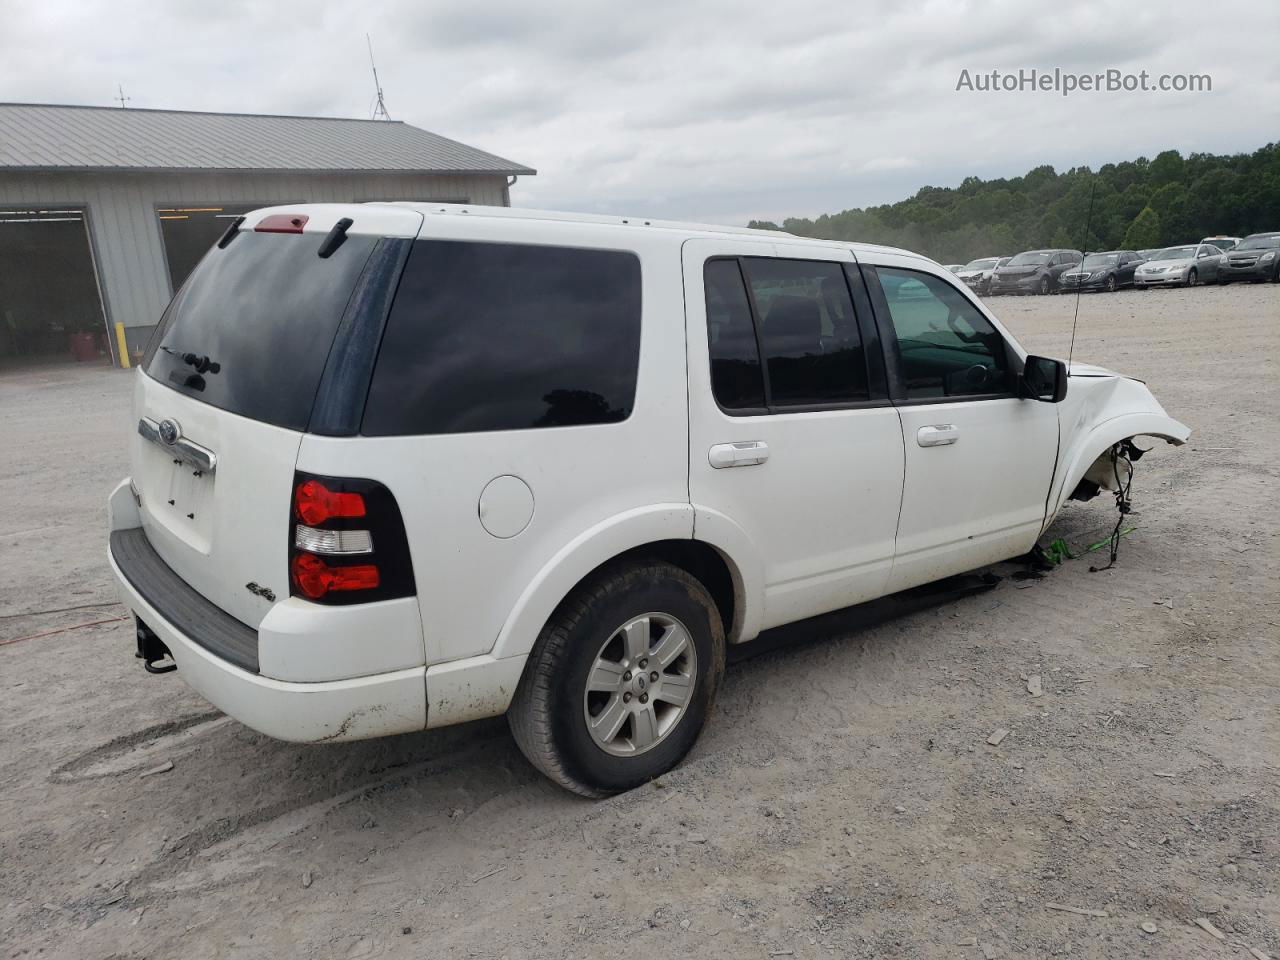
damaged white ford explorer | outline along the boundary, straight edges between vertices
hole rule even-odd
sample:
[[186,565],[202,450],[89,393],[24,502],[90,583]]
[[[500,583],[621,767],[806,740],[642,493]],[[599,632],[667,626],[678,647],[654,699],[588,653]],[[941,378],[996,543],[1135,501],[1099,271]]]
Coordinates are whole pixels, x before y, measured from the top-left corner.
[[137,653],[151,673],[174,670],[207,700],[254,729],[283,740],[321,742],[399,734],[507,713],[517,743],[537,769],[572,791],[596,797],[631,788],[673,767],[692,746],[707,718],[730,645],[778,626],[1028,553],[1067,499],[1119,488],[1131,438],[1189,439],[1140,382],[1097,368],[1028,355],[960,281],[930,260],[898,249],[809,240],[782,233],[605,217],[421,203],[273,207],[237,219],[168,306],[136,379],[131,475],[110,495],[110,561],[137,626]]

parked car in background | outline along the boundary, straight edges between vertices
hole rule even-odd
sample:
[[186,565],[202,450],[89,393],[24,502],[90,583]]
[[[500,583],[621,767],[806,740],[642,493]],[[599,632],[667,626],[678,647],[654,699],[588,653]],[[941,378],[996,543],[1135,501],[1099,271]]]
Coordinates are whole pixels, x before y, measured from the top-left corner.
[[1241,238],[1220,235],[1203,238],[1199,243],[1208,244],[1218,247],[1222,252],[1227,253],[1241,243]]
[[1064,292],[1074,290],[1105,290],[1113,293],[1120,287],[1133,285],[1136,268],[1143,262],[1135,251],[1119,250],[1087,254],[1079,266],[1063,273],[1060,278],[1061,288]]
[[1134,281],[1135,287],[1142,287],[1179,285],[1192,286],[1218,278],[1221,264],[1226,258],[1219,248],[1210,244],[1192,244],[1165,248],[1148,261],[1140,265],[1135,273]]
[[989,292],[991,278],[996,268],[1006,262],[1010,258],[987,257],[973,260],[963,266],[956,274],[975,292],[984,295]]
[[1280,283],[1280,232],[1251,234],[1225,256],[1218,277],[1219,283],[1227,283],[1234,280],[1271,281]]
[[[933,261],[906,251],[732,228],[426,203],[293,205],[244,214],[203,258],[166,311],[135,379],[128,477],[109,496],[109,557],[148,675],[172,671],[213,704],[261,733],[291,741],[329,743],[416,731],[504,714],[530,763],[565,788],[596,798],[645,784],[682,760],[711,714],[728,646],[762,631],[1027,553],[1066,503],[1119,488],[1118,457],[1136,435],[1185,444],[1191,431],[1168,416],[1143,382],[1091,365],[1029,355],[999,321]],[[161,711],[190,713],[191,701],[168,690]]]
[[1060,285],[1059,279],[1062,274],[1082,261],[1083,255],[1079,250],[1057,249],[1045,249],[1022,252],[1011,258],[1006,265],[995,270],[990,283],[990,291],[995,294],[1012,293],[1047,294],[1058,291]]

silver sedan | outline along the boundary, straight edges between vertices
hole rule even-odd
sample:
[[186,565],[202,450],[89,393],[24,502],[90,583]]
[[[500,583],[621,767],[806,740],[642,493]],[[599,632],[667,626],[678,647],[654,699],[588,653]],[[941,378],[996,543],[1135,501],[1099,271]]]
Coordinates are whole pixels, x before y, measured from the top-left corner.
[[1134,276],[1134,287],[1166,286],[1171,285],[1193,286],[1217,279],[1225,255],[1217,246],[1202,243],[1165,248],[1156,253],[1149,261],[1139,266]]

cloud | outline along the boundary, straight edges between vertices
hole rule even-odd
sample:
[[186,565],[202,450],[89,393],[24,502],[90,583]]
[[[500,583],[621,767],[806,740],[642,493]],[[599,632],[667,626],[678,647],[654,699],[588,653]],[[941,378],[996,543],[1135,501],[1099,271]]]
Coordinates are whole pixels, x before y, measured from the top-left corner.
[[[1211,15],[1195,0],[1122,8],[1101,0],[1068,4],[1021,0],[923,0],[909,6],[805,0],[753,5],[736,0],[659,0],[627,5],[584,0],[458,2],[367,0],[361,4],[184,0],[161,4],[77,0],[21,5],[6,2],[0,45],[0,83],[10,100],[108,104],[122,82],[132,106],[368,117],[374,100],[364,35],[371,34],[391,115],[538,168],[512,190],[516,204],[734,222],[815,214],[900,199],[924,184],[957,184],[965,175],[1010,176],[1045,162],[1061,168],[1153,154],[1163,149],[1229,151],[1255,148],[1271,137],[1265,105],[1280,102],[1280,65],[1270,48],[1280,31],[1280,4],[1255,5],[1246,22]],[[1108,68],[1213,74],[1210,94],[957,93],[958,73],[1022,67],[1090,73]]]

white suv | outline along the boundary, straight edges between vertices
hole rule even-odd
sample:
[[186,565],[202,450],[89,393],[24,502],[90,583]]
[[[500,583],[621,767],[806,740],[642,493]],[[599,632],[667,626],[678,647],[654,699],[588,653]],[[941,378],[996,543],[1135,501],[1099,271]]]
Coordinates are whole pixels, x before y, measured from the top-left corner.
[[571,790],[596,797],[629,788],[674,766],[691,747],[707,717],[724,665],[725,647],[777,626],[1029,552],[1066,499],[1117,487],[1120,444],[1138,434],[1184,443],[1190,430],[1168,417],[1143,384],[1101,369],[1028,356],[957,278],[928,259],[897,249],[808,240],[780,233],[606,217],[420,204],[296,205],[243,216],[209,253],[167,309],[136,380],[132,473],[110,496],[110,558],[126,605],[137,615],[137,653],[153,673],[174,669],[206,699],[253,728],[281,739],[316,742],[376,737],[508,713],[517,742],[536,767]]

